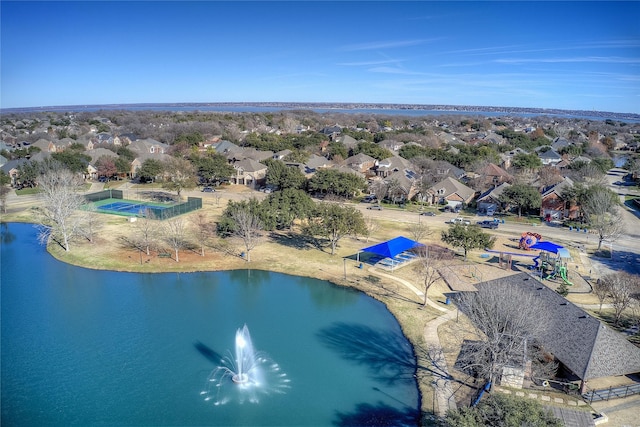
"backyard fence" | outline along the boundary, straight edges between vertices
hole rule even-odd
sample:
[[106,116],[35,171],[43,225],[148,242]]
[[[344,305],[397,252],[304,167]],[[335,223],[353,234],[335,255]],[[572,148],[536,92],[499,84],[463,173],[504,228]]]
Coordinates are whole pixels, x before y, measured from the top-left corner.
[[108,199],[123,199],[123,191],[114,189],[107,189],[101,191],[84,195],[86,202],[95,202]]
[[591,390],[581,396],[589,403],[600,401],[607,401],[611,399],[620,398],[624,398],[636,394],[640,394],[640,383],[616,387],[611,387],[607,389]]
[[164,220],[202,208],[202,199],[200,198],[188,197],[187,202],[172,206],[162,207],[155,207],[151,206],[147,207],[147,216],[150,218]]

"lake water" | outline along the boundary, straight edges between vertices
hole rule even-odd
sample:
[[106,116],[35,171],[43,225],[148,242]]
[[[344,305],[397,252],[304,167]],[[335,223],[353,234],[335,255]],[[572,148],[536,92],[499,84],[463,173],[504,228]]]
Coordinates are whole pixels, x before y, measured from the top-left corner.
[[120,104],[118,105],[92,105],[58,106],[6,109],[0,109],[0,114],[11,113],[48,112],[93,112],[115,110],[138,111],[177,112],[253,113],[269,113],[306,110],[321,114],[353,114],[412,117],[455,116],[496,118],[503,117],[519,117],[523,118],[548,117],[556,117],[568,119],[578,119],[600,121],[608,119],[615,119],[630,123],[640,123],[640,115],[631,113],[627,114],[594,112],[583,111],[579,112],[558,110],[540,110],[528,111],[524,109],[512,109],[506,108],[484,111],[477,108],[466,110],[460,107],[448,109],[436,109],[418,108],[414,106],[410,108],[336,108],[317,106],[266,106],[246,104],[240,105],[228,104]]
[[[419,394],[415,378],[415,357],[395,318],[381,303],[359,292],[335,286],[327,282],[267,272],[246,270],[229,272],[140,274],[100,271],[74,267],[53,259],[38,242],[31,224],[2,224],[1,268],[1,383],[2,425],[21,426],[48,425],[183,425],[303,426],[310,425],[417,425]],[[255,346],[279,366],[279,375],[268,379],[255,394],[256,404],[243,399],[243,391],[234,384],[225,384],[216,394],[228,395],[229,403],[217,405],[218,399],[205,400],[208,378],[222,356],[234,348],[234,331],[247,323]]]

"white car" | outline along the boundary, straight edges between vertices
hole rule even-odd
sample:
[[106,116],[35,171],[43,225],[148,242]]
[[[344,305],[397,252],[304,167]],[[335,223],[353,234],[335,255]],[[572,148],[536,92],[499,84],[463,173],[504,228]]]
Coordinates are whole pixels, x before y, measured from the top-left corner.
[[470,225],[470,221],[462,218],[456,217],[458,218],[453,218],[448,221],[449,224],[457,224],[466,225]]

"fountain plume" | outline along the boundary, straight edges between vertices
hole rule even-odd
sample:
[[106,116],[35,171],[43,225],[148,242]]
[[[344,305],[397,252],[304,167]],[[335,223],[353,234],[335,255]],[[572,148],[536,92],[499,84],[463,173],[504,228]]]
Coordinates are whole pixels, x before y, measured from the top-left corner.
[[255,350],[247,324],[243,328],[237,329],[235,337],[235,353],[230,353],[221,360],[221,365],[215,368],[207,378],[207,388],[199,394],[205,396],[205,401],[213,400],[215,405],[225,404],[232,401],[259,403],[259,396],[274,393],[285,393],[290,386],[290,381],[285,373],[281,372],[280,366],[269,358],[266,354]]

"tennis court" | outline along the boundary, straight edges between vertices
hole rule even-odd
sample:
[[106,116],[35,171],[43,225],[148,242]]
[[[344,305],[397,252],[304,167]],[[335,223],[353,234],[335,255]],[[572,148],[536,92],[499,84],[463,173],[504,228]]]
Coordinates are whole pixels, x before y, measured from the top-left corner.
[[127,216],[131,216],[146,217],[149,211],[149,208],[153,208],[153,211],[163,210],[169,208],[169,205],[161,205],[153,203],[148,203],[137,201],[131,201],[119,199],[107,199],[95,203],[96,207],[99,212]]

